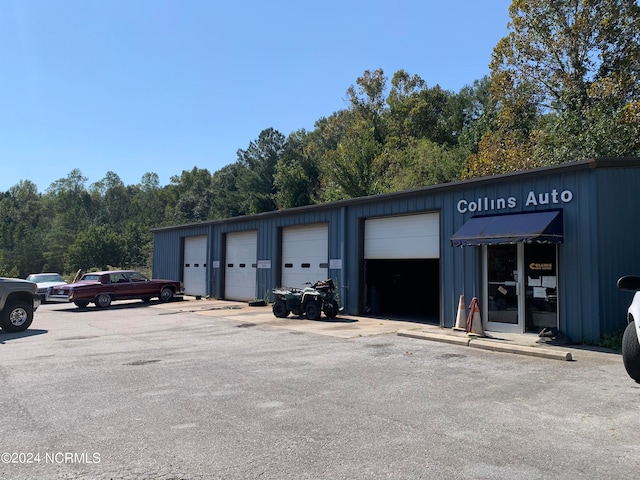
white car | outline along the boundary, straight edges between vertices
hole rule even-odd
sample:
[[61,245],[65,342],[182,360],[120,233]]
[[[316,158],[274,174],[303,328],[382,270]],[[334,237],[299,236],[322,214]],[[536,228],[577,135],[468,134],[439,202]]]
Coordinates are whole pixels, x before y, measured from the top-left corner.
[[55,286],[67,283],[61,275],[57,273],[40,273],[36,274],[31,274],[27,276],[26,280],[37,284],[38,289],[38,293],[40,294],[42,303],[44,303],[46,294],[49,287]]
[[627,313],[627,326],[624,332],[622,343],[622,350],[623,362],[626,370],[630,377],[640,384],[640,280],[640,276],[623,276],[618,280],[617,285],[619,289],[636,292]]

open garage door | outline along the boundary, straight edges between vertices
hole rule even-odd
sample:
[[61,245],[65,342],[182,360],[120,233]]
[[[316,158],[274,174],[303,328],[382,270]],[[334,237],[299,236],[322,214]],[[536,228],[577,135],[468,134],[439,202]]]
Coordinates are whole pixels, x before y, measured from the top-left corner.
[[282,285],[290,287],[303,288],[307,282],[313,283],[320,280],[325,280],[328,276],[328,223],[315,224],[282,228]]
[[439,323],[440,275],[440,235],[439,212],[432,213],[367,219],[365,223],[364,242],[365,272],[364,270],[366,312],[375,315],[383,315],[400,317],[412,320]]
[[190,237],[184,238],[184,252],[183,279],[185,294],[194,296],[199,295],[204,296],[207,294],[206,289],[206,270],[207,248],[207,235],[202,236]]
[[227,233],[226,238],[225,286],[225,299],[243,301],[252,301],[256,299],[257,245],[257,231],[249,231],[247,232],[241,232]]

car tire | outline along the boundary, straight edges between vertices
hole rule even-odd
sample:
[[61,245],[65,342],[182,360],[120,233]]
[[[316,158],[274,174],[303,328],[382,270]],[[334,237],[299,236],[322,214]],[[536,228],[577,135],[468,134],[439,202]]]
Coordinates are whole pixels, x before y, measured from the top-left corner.
[[75,301],[74,304],[79,308],[85,308],[88,306],[89,302],[90,301]]
[[308,319],[313,320],[318,320],[321,315],[321,308],[320,303],[314,300],[309,300],[305,306],[305,314]]
[[167,287],[163,287],[161,291],[160,290],[159,300],[165,302],[170,301],[173,297],[173,291],[171,288]]
[[4,331],[11,333],[20,332],[26,330],[31,324],[33,320],[33,307],[29,303],[22,301],[8,302],[1,314],[0,325]]
[[274,304],[272,308],[274,316],[280,318],[285,318],[289,315],[290,311],[286,309],[286,304],[283,300],[279,300],[274,303]]
[[95,301],[96,306],[100,308],[106,308],[110,306],[112,299],[110,295],[104,293],[99,295],[98,296]]
[[638,383],[640,383],[640,346],[637,335],[635,324],[635,322],[630,322],[624,331],[622,343],[622,355],[625,368],[629,376]]

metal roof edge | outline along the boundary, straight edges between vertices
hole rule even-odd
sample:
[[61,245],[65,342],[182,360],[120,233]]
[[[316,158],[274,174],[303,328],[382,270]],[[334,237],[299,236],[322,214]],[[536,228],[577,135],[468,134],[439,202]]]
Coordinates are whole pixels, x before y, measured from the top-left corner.
[[191,223],[172,226],[151,228],[151,232],[160,232],[200,226],[209,226],[255,220],[281,215],[283,213],[303,213],[307,211],[317,211],[384,200],[416,196],[435,193],[442,191],[462,189],[471,186],[505,182],[514,179],[524,177],[534,177],[552,174],[558,174],[576,171],[606,168],[640,167],[640,157],[606,157],[587,159],[556,165],[542,167],[490,176],[461,180],[442,184],[432,185],[394,192],[383,193],[369,196],[346,199],[285,209],[213,220],[196,223]]

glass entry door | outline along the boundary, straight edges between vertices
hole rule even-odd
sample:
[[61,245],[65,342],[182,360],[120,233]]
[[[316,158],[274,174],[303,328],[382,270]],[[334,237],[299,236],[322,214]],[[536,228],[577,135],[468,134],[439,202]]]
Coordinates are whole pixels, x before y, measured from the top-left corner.
[[520,289],[519,280],[521,276],[518,266],[521,262],[518,261],[522,244],[510,244],[506,245],[489,245],[484,248],[484,259],[485,291],[484,298],[486,325],[488,330],[518,333],[524,331],[520,322]]
[[484,286],[481,307],[485,329],[498,332],[522,333],[526,331],[539,332],[544,327],[558,327],[557,300],[557,257],[555,244],[516,244],[483,246],[483,282]]

